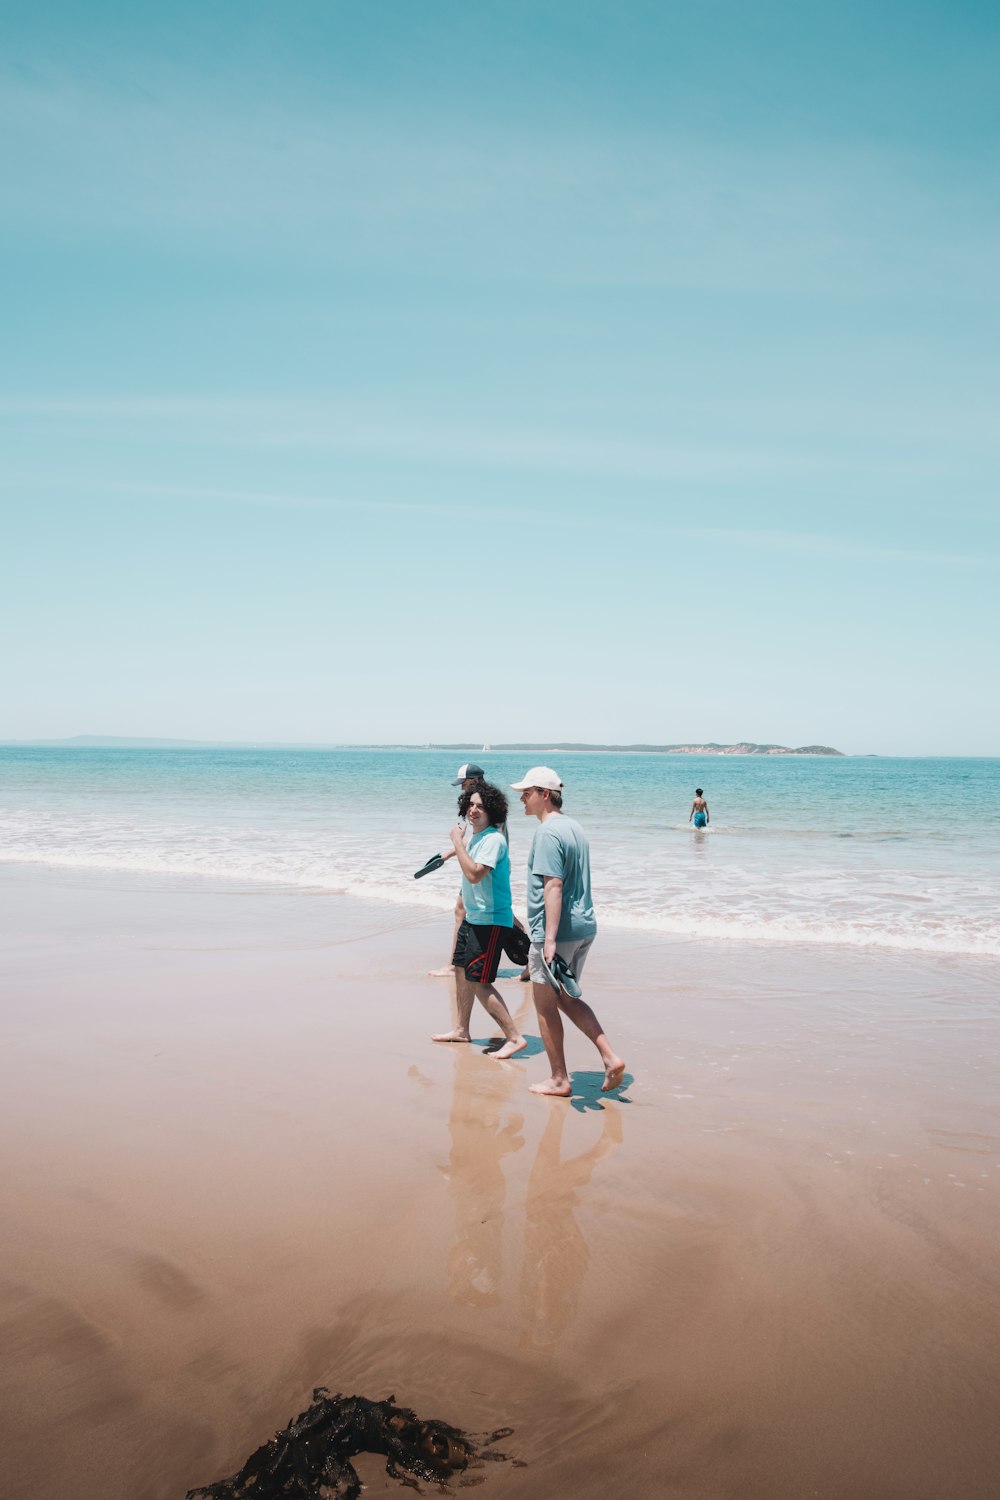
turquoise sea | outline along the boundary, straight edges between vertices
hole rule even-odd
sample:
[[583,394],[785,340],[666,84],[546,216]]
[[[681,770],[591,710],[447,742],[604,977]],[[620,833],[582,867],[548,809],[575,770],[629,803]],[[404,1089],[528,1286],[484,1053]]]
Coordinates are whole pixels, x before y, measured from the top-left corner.
[[[552,751],[547,757],[566,781],[566,808],[590,831],[598,921],[610,926],[740,942],[856,946],[961,955],[1000,956],[1000,760],[696,756]],[[454,815],[456,752],[411,749],[97,748],[0,746],[0,860],[168,878],[344,893],[385,905],[451,908],[457,884],[453,865],[417,883],[412,872],[446,843]],[[523,901],[523,869],[532,830],[511,792],[510,828],[516,899]],[[485,751],[479,758],[501,787],[520,778],[532,756]],[[694,833],[686,822],[695,786],[704,787],[713,819],[707,833]]]

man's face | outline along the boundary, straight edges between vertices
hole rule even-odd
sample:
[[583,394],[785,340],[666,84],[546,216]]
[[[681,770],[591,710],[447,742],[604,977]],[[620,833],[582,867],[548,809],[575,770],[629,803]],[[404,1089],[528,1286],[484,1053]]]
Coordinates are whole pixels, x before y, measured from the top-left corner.
[[463,794],[478,785],[478,778],[466,778],[461,785],[461,789]]
[[488,825],[488,815],[483,805],[482,799],[479,793],[473,793],[467,814],[467,819],[475,833],[480,831]]
[[544,791],[536,787],[529,787],[522,792],[520,800],[524,808],[525,815],[538,817],[544,810],[548,803],[548,799]]

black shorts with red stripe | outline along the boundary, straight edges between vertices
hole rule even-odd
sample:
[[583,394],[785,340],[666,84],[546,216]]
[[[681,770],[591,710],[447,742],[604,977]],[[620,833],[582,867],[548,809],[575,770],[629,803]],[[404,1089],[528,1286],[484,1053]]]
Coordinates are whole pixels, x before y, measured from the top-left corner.
[[527,959],[530,943],[529,935],[520,928],[471,923],[464,919],[459,928],[452,964],[463,969],[468,980],[475,984],[490,984],[495,979],[499,966],[501,954],[505,953],[517,964],[523,966]]

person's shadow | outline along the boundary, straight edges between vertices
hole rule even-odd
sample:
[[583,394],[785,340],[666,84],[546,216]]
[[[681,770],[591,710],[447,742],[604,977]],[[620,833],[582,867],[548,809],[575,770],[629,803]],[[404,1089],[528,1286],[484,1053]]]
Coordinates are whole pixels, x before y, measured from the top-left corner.
[[579,1190],[587,1185],[597,1164],[621,1143],[623,1136],[622,1113],[616,1109],[603,1110],[601,1135],[591,1147],[564,1161],[561,1156],[562,1138],[569,1112],[553,1103],[536,1155],[525,1198],[524,1248],[521,1279],[522,1342],[534,1351],[550,1354],[574,1321],[589,1262],[589,1248],[575,1218]]
[[523,1079],[509,1064],[486,1064],[468,1047],[455,1048],[455,1082],[449,1122],[451,1149],[448,1162],[438,1168],[448,1181],[455,1212],[455,1241],[447,1262],[449,1293],[457,1300],[469,1306],[493,1306],[500,1303],[502,1232],[507,1184],[501,1164],[505,1156],[523,1148],[522,1114],[505,1115],[514,1085]]
[[603,1071],[576,1070],[571,1074],[572,1094],[569,1101],[573,1109],[580,1113],[591,1111],[604,1111],[608,1100],[623,1104],[631,1103],[625,1092],[634,1081],[634,1076],[626,1072],[617,1088],[608,1092],[603,1091],[605,1076]]

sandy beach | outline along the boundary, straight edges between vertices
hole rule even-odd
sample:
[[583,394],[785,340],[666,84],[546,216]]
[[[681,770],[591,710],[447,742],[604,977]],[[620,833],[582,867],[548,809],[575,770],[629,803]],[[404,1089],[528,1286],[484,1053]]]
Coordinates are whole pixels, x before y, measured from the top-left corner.
[[[998,706],[1000,279],[1000,4],[682,4],[675,0],[308,0],[256,3],[8,5],[0,57],[6,307],[0,365],[2,551],[0,781],[0,1500],[276,1500],[273,1494],[208,1496],[326,1392],[359,1397],[356,1428],[372,1444],[371,1401],[438,1419],[479,1459],[491,1433],[504,1457],[420,1493],[523,1500],[1000,1500],[1000,710]],[[462,892],[468,973],[489,975],[512,913],[577,967],[601,1049],[567,1025],[565,1064],[508,938],[498,982],[518,1031],[474,1008],[472,1042],[434,1042],[457,1022],[454,915]],[[371,1451],[356,1461],[368,1496],[401,1496],[404,1483]],[[343,1457],[310,1426],[303,1469]]]
[[[601,1099],[596,1054],[577,1036],[569,1041],[576,1093],[570,1104],[527,1092],[546,1067],[529,1010],[530,1055],[499,1065],[475,1047],[434,1046],[427,1038],[448,1019],[447,982],[424,977],[441,958],[448,927],[436,913],[381,908],[327,895],[6,866],[3,870],[2,1269],[4,1494],[8,1499],[171,1500],[234,1469],[321,1386],[399,1401],[467,1429],[514,1428],[506,1448],[527,1466],[491,1465],[483,1493],[500,1496],[639,1494],[876,1500],[994,1496],[1000,1457],[994,1395],[1000,1370],[997,1176],[1000,1136],[993,1084],[997,1023],[994,965],[972,960],[709,944],[601,933],[586,992],[630,1067],[621,1098]],[[376,1460],[360,1461],[373,1493],[392,1488]],[[527,997],[509,976],[501,984],[512,1008]]]

